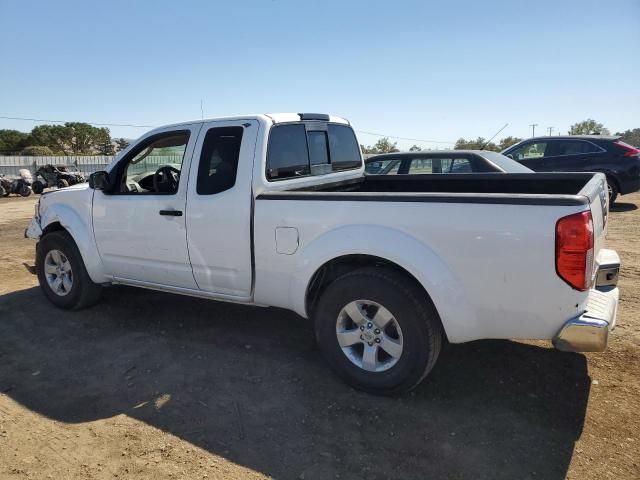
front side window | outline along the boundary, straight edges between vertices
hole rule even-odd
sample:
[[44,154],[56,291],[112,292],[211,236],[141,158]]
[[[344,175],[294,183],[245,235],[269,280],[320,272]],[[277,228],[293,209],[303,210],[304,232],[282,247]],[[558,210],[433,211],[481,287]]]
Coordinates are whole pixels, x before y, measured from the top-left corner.
[[230,189],[235,185],[240,151],[243,133],[243,127],[219,127],[209,129],[205,137],[200,157],[196,187],[197,194],[202,195],[216,194]]
[[152,137],[133,150],[129,158],[125,160],[121,167],[120,181],[116,193],[129,194],[175,194],[178,190],[182,165],[189,138],[189,131],[181,131],[163,134]]
[[[360,150],[355,136],[352,129],[346,125],[334,124],[310,124],[309,128],[303,123],[277,125],[272,128],[270,133],[267,157],[266,177],[270,180],[275,180],[339,171],[349,169],[359,168],[361,164]],[[327,167],[311,169],[319,165],[327,165]]]
[[401,164],[401,160],[397,159],[388,159],[384,160],[379,160],[367,162],[365,166],[365,172],[368,174],[375,175],[398,174],[399,168]]
[[515,160],[524,160],[544,157],[546,153],[548,142],[532,142],[534,143],[529,143],[518,148],[510,153],[511,157]]

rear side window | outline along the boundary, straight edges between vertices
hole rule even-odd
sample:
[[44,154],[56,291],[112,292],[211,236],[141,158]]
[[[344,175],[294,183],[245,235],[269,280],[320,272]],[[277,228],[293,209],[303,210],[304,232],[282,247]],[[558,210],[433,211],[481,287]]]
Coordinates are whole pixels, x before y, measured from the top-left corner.
[[238,165],[239,155],[243,132],[243,127],[222,127],[209,129],[204,140],[199,164],[196,190],[198,195],[207,195],[219,193],[232,188],[235,184]]
[[587,141],[565,140],[558,140],[553,142],[553,149],[551,155],[570,155],[590,153],[594,153],[602,151],[599,147],[592,143]]
[[[270,133],[267,157],[266,175],[268,180],[276,180],[349,169],[359,168],[361,164],[360,150],[355,135],[350,127],[337,124],[314,124],[307,129],[304,123],[273,126]],[[324,165],[324,168],[311,168]]]

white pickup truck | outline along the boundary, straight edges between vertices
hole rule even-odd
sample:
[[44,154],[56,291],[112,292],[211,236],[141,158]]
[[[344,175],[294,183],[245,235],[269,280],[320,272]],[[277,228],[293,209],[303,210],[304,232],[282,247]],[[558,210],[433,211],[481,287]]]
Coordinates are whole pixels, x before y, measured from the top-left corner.
[[321,114],[270,114],[197,121],[154,129],[128,148],[104,171],[93,174],[88,183],[44,194],[24,235],[37,241],[36,260],[38,279],[47,298],[60,308],[79,309],[97,302],[103,285],[123,284],[212,299],[289,309],[314,320],[318,344],[332,368],[352,386],[374,393],[393,394],[414,388],[434,366],[443,341],[458,343],[482,339],[548,339],[563,351],[603,351],[615,322],[618,299],[617,278],[620,260],[614,251],[603,249],[608,211],[605,177],[601,174],[555,174],[513,173],[365,176],[359,144],[348,120]]

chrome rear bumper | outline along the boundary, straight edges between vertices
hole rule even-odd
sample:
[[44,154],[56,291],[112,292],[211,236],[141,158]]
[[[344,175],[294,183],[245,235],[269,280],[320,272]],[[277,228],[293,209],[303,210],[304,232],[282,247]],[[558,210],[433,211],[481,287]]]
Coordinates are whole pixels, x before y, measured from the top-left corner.
[[617,283],[620,264],[619,257],[615,251],[602,249],[598,257],[599,266],[596,276],[596,282],[595,289],[590,290],[585,312],[581,315],[566,322],[560,331],[553,340],[554,347],[562,351],[581,352],[600,352],[605,350],[607,346],[609,333],[615,327],[619,294]]

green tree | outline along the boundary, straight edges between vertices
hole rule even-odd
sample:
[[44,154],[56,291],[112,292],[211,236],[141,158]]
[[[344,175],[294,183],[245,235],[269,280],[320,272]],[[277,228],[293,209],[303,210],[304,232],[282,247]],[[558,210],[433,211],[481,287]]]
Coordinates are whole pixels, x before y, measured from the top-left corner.
[[109,129],[96,127],[83,122],[68,122],[63,125],[44,125],[38,126],[33,129],[31,134],[33,143],[39,145],[46,145],[54,151],[63,153],[68,155],[81,154],[92,154],[99,150],[99,146],[110,140]]
[[1,129],[0,132],[0,154],[5,154],[19,152],[29,144],[30,134],[18,131],[17,130]]
[[19,153],[24,156],[51,156],[55,154],[50,148],[46,146],[35,145],[33,146],[27,146]]
[[569,133],[571,135],[587,135],[594,134],[607,135],[610,133],[609,130],[604,127],[602,123],[599,123],[592,119],[588,119],[577,123],[571,126]]
[[360,146],[363,153],[368,154],[377,154],[397,152],[399,151],[397,147],[397,142],[391,142],[388,137],[383,137],[373,146],[369,146],[367,147],[361,144]]
[[414,144],[412,147],[410,147],[409,151],[412,152],[418,151],[422,151],[421,147],[418,146]]
[[102,143],[98,145],[97,149],[99,154],[101,155],[110,156],[115,155],[116,151],[111,139],[107,137]]
[[636,128],[631,130],[627,130],[624,132],[619,132],[615,134],[621,136],[621,140],[627,143],[636,147],[640,147],[640,128]]
[[130,145],[129,141],[123,138],[120,138],[116,140],[116,151],[119,152],[125,149]]
[[510,136],[509,136],[500,140],[497,147],[498,151],[502,151],[515,144],[523,140],[522,139],[522,138]]
[[463,138],[459,138],[455,144],[454,149],[459,150],[463,149],[468,150],[480,150],[480,149],[492,151],[499,151],[498,146],[492,142],[486,143],[486,139],[482,137],[478,137],[474,140],[467,140]]

